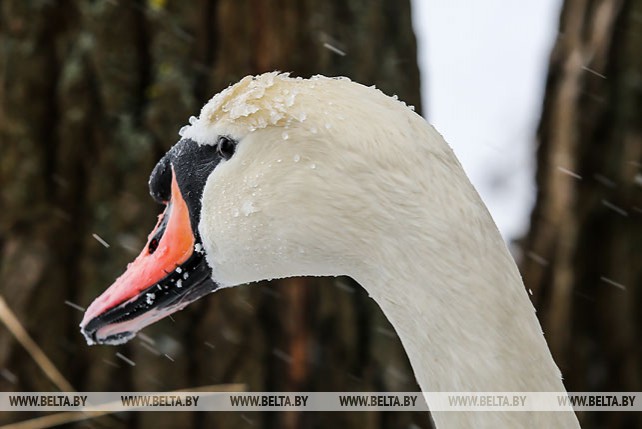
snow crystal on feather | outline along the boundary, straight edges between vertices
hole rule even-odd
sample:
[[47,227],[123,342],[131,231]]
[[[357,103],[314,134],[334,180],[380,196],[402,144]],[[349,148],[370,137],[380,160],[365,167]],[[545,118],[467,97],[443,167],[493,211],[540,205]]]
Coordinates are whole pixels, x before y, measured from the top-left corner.
[[202,109],[199,118],[181,129],[180,134],[182,138],[190,138],[202,144],[214,144],[217,138],[216,127],[225,124],[241,127],[245,133],[273,125],[281,125],[285,122],[295,120],[302,123],[306,118],[306,112],[299,110],[295,104],[299,88],[295,85],[279,85],[280,82],[305,81],[300,78],[290,78],[288,73],[271,72],[256,76],[247,76],[237,83],[225,89],[213,97]]
[[352,94],[352,98],[364,91],[376,96],[367,99],[381,104],[396,103],[406,104],[396,98],[386,96],[379,89],[366,87],[343,77],[328,77],[317,75],[307,79],[290,77],[288,73],[270,72],[261,75],[245,77],[237,83],[230,86],[213,97],[202,109],[198,118],[191,117],[188,125],[184,126],[179,133],[183,138],[189,138],[200,144],[215,144],[220,135],[230,135],[234,138],[240,138],[257,130],[274,126],[283,127],[282,138],[286,141],[289,137],[288,129],[296,123],[307,125],[310,133],[332,132],[334,128],[332,122],[344,120],[344,116],[335,114],[337,108],[331,100],[321,109],[323,122],[319,122],[319,115],[315,115],[315,110],[319,110],[319,93],[333,91],[338,100],[345,94]]

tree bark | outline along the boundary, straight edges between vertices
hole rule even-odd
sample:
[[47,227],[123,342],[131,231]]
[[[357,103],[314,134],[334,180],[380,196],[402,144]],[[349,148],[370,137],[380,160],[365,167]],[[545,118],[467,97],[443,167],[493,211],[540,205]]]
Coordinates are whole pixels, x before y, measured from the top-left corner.
[[[566,387],[572,391],[640,391],[642,386],[642,206],[642,40],[642,0],[591,1],[587,0],[566,0],[562,11],[559,34],[552,54],[541,121],[538,133],[537,174],[538,196],[525,246],[525,257],[522,268],[526,284],[534,293],[534,297],[548,342],[565,378]],[[642,416],[638,413],[586,413],[580,416],[583,427],[642,428]]]
[[[141,338],[121,347],[87,347],[77,328],[82,314],[64,302],[85,306],[117,277],[142,246],[159,210],[147,194],[147,176],[158,159],[178,139],[177,131],[212,95],[246,75],[277,69],[303,76],[315,74],[344,75],[367,85],[374,84],[420,109],[419,77],[409,1],[218,0],[125,2],[116,0],[31,2],[7,0],[0,3],[0,207],[0,292],[33,337],[78,391],[134,390],[157,391],[233,382],[243,383],[252,391],[419,390],[400,342],[376,305],[349,279],[293,279],[268,285],[226,289],[145,330],[152,343]],[[131,413],[109,418],[109,427],[331,427],[387,427],[430,426],[428,416],[408,413],[354,413],[300,414]],[[0,390],[55,391],[32,360],[4,328],[0,328]],[[0,423],[27,419],[32,413],[0,415]],[[133,368],[115,356],[118,351],[137,363]],[[94,235],[109,243],[109,248],[102,246]]]

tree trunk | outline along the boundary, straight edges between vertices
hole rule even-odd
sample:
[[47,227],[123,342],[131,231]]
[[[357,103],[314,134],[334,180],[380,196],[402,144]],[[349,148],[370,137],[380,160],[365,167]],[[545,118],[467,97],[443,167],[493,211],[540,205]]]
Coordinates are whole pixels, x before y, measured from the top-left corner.
[[[122,1],[40,1],[4,0],[0,5],[0,207],[0,292],[33,337],[78,391],[134,390],[159,391],[230,382],[244,383],[249,391],[419,390],[404,352],[391,326],[364,292],[347,279],[291,279],[266,286],[226,289],[145,330],[148,336],[121,347],[88,347],[77,329],[82,314],[64,302],[85,306],[118,276],[143,245],[159,211],[147,194],[147,176],[158,159],[178,139],[177,131],[212,95],[246,75],[277,69],[303,76],[315,74],[344,75],[367,85],[374,85],[420,108],[419,76],[408,0],[348,1],[278,0]],[[322,415],[286,413],[125,413],[104,423],[115,427],[331,427],[387,427],[430,426],[428,416],[408,413],[328,413]],[[35,363],[4,328],[0,328],[0,390],[33,391],[56,390]],[[0,415],[0,423],[26,419],[34,413]],[[117,351],[135,361],[135,368],[114,355]]]
[[[567,388],[572,391],[642,391],[642,224],[642,19],[642,0],[612,0],[606,1],[566,0],[562,12],[559,36],[552,54],[542,117],[538,133],[539,140],[537,181],[538,195],[526,244],[522,270],[527,287],[532,289],[549,345],[564,375]],[[642,415],[638,413],[586,413],[580,417],[585,428],[598,427],[621,428],[642,427]]]

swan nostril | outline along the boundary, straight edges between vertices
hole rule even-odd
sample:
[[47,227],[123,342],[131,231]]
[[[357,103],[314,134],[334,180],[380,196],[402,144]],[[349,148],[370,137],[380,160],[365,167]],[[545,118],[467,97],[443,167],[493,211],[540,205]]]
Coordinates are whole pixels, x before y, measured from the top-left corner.
[[169,217],[169,213],[171,209],[171,203],[168,203],[167,207],[164,212],[161,219],[159,224],[154,231],[151,239],[148,245],[148,254],[153,254],[157,249],[159,245],[160,241],[164,235],[168,223]]
[[148,250],[149,254],[153,254],[156,250],[157,249],[159,244],[159,240],[157,238],[153,238],[150,242],[148,248]]

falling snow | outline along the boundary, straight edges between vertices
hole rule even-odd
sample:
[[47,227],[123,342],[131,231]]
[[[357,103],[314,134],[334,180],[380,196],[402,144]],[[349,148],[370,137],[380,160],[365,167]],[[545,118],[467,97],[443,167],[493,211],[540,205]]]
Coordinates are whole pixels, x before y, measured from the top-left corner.
[[582,69],[590,73],[603,79],[606,79],[606,76],[592,69],[587,66],[583,66]]
[[608,201],[603,199],[602,202],[603,205],[617,213],[623,216],[628,216],[628,213],[623,209]]
[[119,352],[116,353],[116,357],[117,357],[125,362],[131,366],[136,366],[136,363],[132,360],[128,358]]
[[622,284],[615,281],[604,276],[601,276],[600,279],[608,284],[609,284],[623,290],[626,290],[626,287]]
[[529,251],[527,254],[528,257],[537,263],[543,266],[547,266],[549,262],[546,259],[532,251]]
[[616,183],[612,180],[603,175],[599,174],[595,174],[594,176],[595,180],[602,184],[603,185],[610,188],[614,188],[616,187]]
[[148,343],[149,344],[154,344],[155,342],[155,340],[148,335],[144,333],[140,332],[139,334],[138,332],[138,338]]
[[18,377],[6,368],[2,368],[0,371],[0,375],[12,384],[16,384],[18,380]]
[[102,362],[110,366],[117,368],[121,367],[116,363],[110,360],[102,358]]
[[248,417],[244,414],[241,414],[240,417],[242,419],[247,423],[250,425],[254,425],[254,421]]
[[323,47],[341,56],[346,56],[346,53],[340,49],[328,43],[323,43]]
[[83,307],[70,301],[66,300],[63,303],[77,310],[83,312],[87,310]]
[[272,351],[274,356],[282,360],[288,364],[292,362],[292,357],[285,352],[279,349],[275,348]]
[[572,171],[560,166],[558,166],[557,169],[561,172],[577,179],[582,179],[582,177],[578,174]]
[[95,239],[102,245],[106,248],[108,248],[111,246],[106,241],[97,234],[93,232],[92,237]]
[[157,356],[160,356],[161,354],[158,350],[151,345],[143,341],[142,341],[138,343],[144,348],[153,354]]

